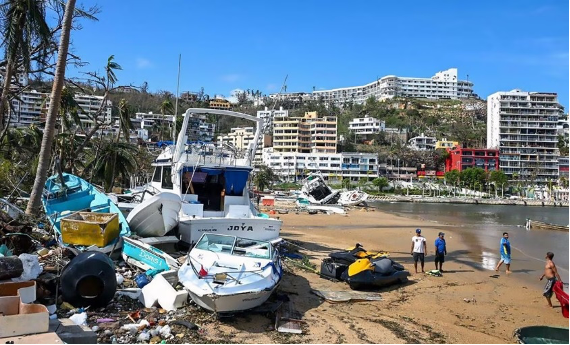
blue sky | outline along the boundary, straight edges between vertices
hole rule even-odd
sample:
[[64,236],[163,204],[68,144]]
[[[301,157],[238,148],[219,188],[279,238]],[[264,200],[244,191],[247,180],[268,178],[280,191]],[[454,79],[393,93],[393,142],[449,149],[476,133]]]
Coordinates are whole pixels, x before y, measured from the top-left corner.
[[[475,83],[475,92],[484,98],[494,92],[518,88],[528,91],[558,92],[561,103],[567,108],[569,90],[568,1],[562,1],[328,1],[181,1],[99,1],[102,11],[97,22],[82,22],[83,29],[72,33],[73,51],[91,64],[82,70],[102,70],[108,56],[113,54],[124,70],[117,73],[119,84],[141,85],[146,80],[151,90],[176,90],[178,54],[182,54],[181,91],[198,91],[203,86],[206,93],[229,96],[232,89],[258,89],[267,94],[279,91],[284,78],[288,74],[287,91],[306,91],[360,85],[386,75],[429,77],[438,71],[453,67],[458,67],[461,80],[468,78]],[[77,75],[78,71],[70,70],[69,75]],[[83,1],[83,5],[90,6],[91,2]]]

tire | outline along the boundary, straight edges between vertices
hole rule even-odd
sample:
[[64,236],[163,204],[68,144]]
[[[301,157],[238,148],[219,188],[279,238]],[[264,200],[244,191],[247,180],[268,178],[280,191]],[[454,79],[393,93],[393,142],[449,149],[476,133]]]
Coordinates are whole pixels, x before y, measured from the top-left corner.
[[79,254],[63,269],[60,279],[63,300],[69,303],[75,307],[84,307],[88,306],[97,307],[105,307],[113,298],[116,292],[117,284],[114,265],[111,259],[106,255],[100,252],[92,251]]

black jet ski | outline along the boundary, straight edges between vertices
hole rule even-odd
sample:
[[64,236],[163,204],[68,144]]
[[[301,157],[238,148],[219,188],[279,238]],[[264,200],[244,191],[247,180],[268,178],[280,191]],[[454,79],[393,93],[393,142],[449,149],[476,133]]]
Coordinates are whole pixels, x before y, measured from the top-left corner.
[[366,251],[360,243],[356,243],[354,247],[342,251],[330,253],[329,256],[333,262],[345,265],[349,265],[353,263],[357,260],[367,258],[373,261],[380,258],[384,258],[390,255],[388,252],[370,252]]

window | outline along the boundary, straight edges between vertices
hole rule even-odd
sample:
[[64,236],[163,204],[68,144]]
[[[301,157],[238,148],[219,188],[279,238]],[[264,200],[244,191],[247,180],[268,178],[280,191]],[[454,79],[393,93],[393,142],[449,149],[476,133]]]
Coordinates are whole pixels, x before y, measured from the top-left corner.
[[167,189],[173,189],[173,185],[171,173],[172,168],[167,166],[164,166],[163,168],[162,181],[162,188]]
[[155,167],[155,171],[154,172],[152,181],[155,182],[160,182],[161,180],[161,168],[163,167]]

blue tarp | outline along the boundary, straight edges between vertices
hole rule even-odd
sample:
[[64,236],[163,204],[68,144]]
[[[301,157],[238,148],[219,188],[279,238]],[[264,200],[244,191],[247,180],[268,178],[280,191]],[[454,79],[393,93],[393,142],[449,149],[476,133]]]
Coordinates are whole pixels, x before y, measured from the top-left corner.
[[239,195],[239,196],[243,195],[243,191],[246,185],[250,171],[248,170],[227,168],[225,174],[224,173],[225,179],[225,183],[226,195]]

